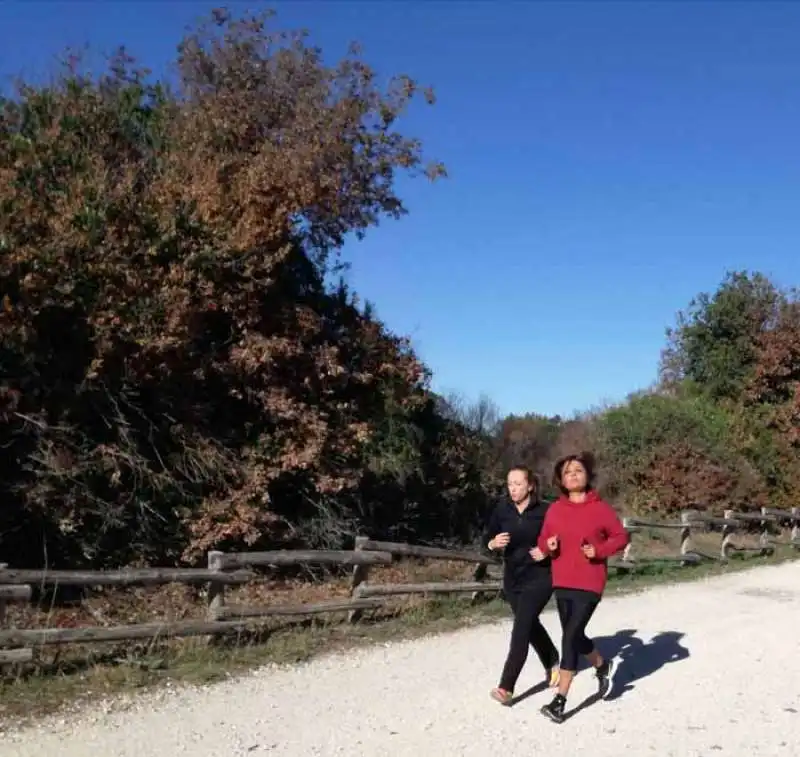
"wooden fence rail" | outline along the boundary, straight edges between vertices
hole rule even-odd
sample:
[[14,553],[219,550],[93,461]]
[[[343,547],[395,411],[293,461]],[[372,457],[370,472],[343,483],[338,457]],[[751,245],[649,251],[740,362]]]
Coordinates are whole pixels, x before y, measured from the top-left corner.
[[[165,639],[179,637],[205,636],[212,640],[223,635],[255,630],[272,618],[295,618],[345,612],[350,622],[357,622],[365,611],[379,609],[395,596],[470,593],[472,600],[501,591],[501,558],[474,550],[458,550],[373,540],[357,536],[353,550],[282,550],[246,553],[209,552],[207,568],[150,568],[101,571],[17,570],[0,563],[0,664],[14,664],[32,661],[35,648],[47,645]],[[626,573],[660,561],[693,566],[707,560],[726,562],[734,553],[751,552],[760,555],[770,555],[778,545],[800,549],[800,511],[796,507],[787,512],[764,507],[760,513],[738,513],[726,510],[722,517],[687,509],[678,522],[662,522],[627,517],[623,523],[633,538],[620,559],[610,561],[610,567]],[[94,587],[156,586],[170,583],[203,584],[208,586],[206,618],[105,627],[20,629],[7,627],[6,604],[30,602],[35,587],[71,586]],[[350,596],[305,604],[251,606],[226,604],[226,587],[240,586],[256,580],[259,574],[253,569],[304,565],[330,565],[353,568]],[[392,583],[370,583],[370,570],[404,558],[461,562],[473,566],[463,581]],[[638,534],[652,530],[680,531],[679,552],[656,557],[637,556]],[[716,554],[695,547],[696,533],[719,529],[721,543]],[[760,525],[758,546],[742,545],[740,534]],[[789,527],[789,537],[776,538],[774,530]]]
[[86,587],[117,586],[121,587],[144,586],[155,586],[173,583],[192,584],[205,584],[212,580],[231,585],[244,585],[257,578],[256,572],[243,570],[219,575],[214,571],[205,569],[183,568],[145,568],[110,571],[25,570],[0,569],[0,593],[5,585],[69,586]]
[[221,568],[225,570],[230,568],[251,567],[281,567],[302,565],[306,564],[347,566],[358,565],[387,565],[392,563],[393,557],[390,552],[382,551],[374,551],[361,553],[357,551],[320,551],[282,550],[278,551],[245,553],[222,553]]
[[491,564],[497,562],[496,558],[475,552],[461,551],[441,548],[390,542],[374,541],[366,539],[360,542],[360,549],[374,553],[387,553],[394,556],[436,559],[482,564]]

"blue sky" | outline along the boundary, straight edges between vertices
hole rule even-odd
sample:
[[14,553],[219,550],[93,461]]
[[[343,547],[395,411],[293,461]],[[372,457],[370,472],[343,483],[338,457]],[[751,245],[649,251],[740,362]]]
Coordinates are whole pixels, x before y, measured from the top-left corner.
[[[436,88],[438,105],[413,109],[403,127],[424,140],[428,154],[447,163],[451,178],[435,184],[403,181],[400,188],[411,214],[399,222],[388,222],[345,250],[354,287],[376,304],[378,313],[393,330],[409,335],[434,373],[434,388],[474,397],[485,391],[506,412],[570,413],[622,398],[654,381],[665,329],[696,292],[713,290],[728,269],[762,270],[783,285],[800,284],[800,2],[708,2],[342,2],[274,2],[280,26],[310,28],[313,41],[338,58],[352,39],[363,43],[365,56],[382,74],[407,73]],[[219,2],[9,2],[0,4],[0,75],[41,76],[59,50],[88,42],[103,50],[121,43],[158,72],[171,60],[184,26]]]

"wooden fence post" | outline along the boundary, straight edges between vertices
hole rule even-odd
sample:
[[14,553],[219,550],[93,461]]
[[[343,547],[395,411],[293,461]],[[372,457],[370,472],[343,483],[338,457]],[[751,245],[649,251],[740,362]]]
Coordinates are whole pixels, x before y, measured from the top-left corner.
[[[484,581],[488,573],[488,563],[478,563],[472,574],[473,581]],[[476,603],[482,596],[484,592],[476,591],[471,594],[470,600],[472,604]]]
[[761,548],[761,556],[765,556],[771,553],[774,553],[774,548],[769,527],[767,508],[762,506],[761,511],[763,519],[760,524],[761,526],[761,531],[759,539],[759,545]]
[[[354,566],[351,581],[351,597],[356,598],[358,588],[361,584],[366,582],[369,576],[369,566],[358,564]],[[355,609],[348,613],[348,623],[356,623],[362,617],[362,610]],[[355,538],[354,551],[359,552],[363,551],[363,545],[369,540],[368,537],[359,536]]]
[[776,544],[772,537],[772,534],[769,528],[769,517],[768,508],[762,506],[761,511],[761,516],[764,520],[761,521],[761,533],[758,539],[758,546],[762,548],[760,553],[761,557],[767,557],[775,554],[775,550]]
[[[735,526],[728,526],[727,524],[723,526],[722,535],[722,540],[720,550],[720,556],[723,561],[727,561],[733,548],[732,539],[735,530]],[[732,519],[734,515],[734,511],[730,510],[725,510],[723,513],[724,520],[728,520]]]
[[691,511],[686,511],[681,513],[681,520],[682,526],[680,538],[681,538],[680,551],[681,555],[684,556],[692,552],[691,533]]
[[633,547],[632,530],[632,519],[625,517],[623,520],[623,527],[630,535],[629,541],[624,550],[622,556],[622,562],[631,562],[631,555]]
[[[6,622],[6,610],[7,604],[5,599],[0,598],[0,628],[5,628]],[[8,563],[0,563],[0,570],[6,570],[8,567]]]
[[[208,586],[208,596],[207,619],[212,622],[217,620],[217,614],[225,603],[225,585],[210,578]],[[209,551],[207,559],[207,563],[208,569],[217,573],[223,573],[223,567],[224,553],[220,551]],[[213,643],[216,638],[212,635],[207,638],[208,643]]]

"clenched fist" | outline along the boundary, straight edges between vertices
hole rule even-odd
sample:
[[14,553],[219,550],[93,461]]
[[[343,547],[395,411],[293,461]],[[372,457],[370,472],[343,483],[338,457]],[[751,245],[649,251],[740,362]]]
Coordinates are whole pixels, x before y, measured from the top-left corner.
[[494,537],[489,543],[489,550],[496,550],[505,548],[508,544],[510,540],[510,534],[507,532],[503,532]]

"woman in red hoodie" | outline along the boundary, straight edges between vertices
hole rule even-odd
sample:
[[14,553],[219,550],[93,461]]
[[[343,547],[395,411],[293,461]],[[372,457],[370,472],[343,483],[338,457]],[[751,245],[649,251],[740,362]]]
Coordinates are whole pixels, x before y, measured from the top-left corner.
[[592,455],[569,455],[556,462],[553,480],[563,495],[548,507],[533,559],[551,558],[553,584],[562,630],[562,650],[559,675],[558,691],[551,703],[542,708],[542,713],[557,723],[563,722],[566,698],[576,671],[579,655],[585,655],[595,670],[601,696],[607,696],[611,689],[614,665],[612,660],[604,660],[584,631],[601,599],[607,582],[607,559],[627,547],[629,536],[612,507],[600,498],[593,487],[594,468]]

